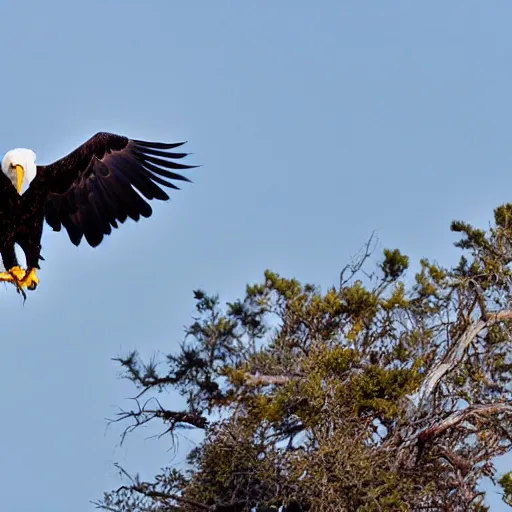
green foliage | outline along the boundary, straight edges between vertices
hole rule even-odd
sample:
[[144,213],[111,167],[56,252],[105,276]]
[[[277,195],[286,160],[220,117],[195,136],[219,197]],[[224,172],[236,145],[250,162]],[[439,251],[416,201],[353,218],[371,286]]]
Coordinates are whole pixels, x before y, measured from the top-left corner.
[[396,280],[400,277],[407,269],[409,265],[409,258],[406,256],[401,254],[398,249],[393,250],[385,249],[384,252],[384,260],[381,266],[385,279]]
[[[459,220],[451,228],[462,237],[455,244],[465,252],[452,269],[421,258],[414,279],[405,279],[410,260],[397,249],[385,249],[377,268],[367,272],[369,251],[343,271],[339,286],[324,289],[267,270],[261,283],[247,285],[244,297],[223,306],[218,297],[196,290],[196,314],[177,353],[167,355],[167,371],[158,373],[154,361],[144,365],[135,353],[119,361],[142,393],[160,394],[174,388],[184,397],[185,411],[170,411],[143,405],[121,416],[135,427],[153,420],[163,421],[171,435],[180,427],[204,429],[204,441],[189,454],[190,471],[164,472],[152,485],[134,481],[121,492],[107,493],[100,506],[114,512],[179,510],[268,511],[284,506],[286,511],[463,510],[481,512],[488,510],[478,486],[483,477],[495,475],[491,459],[508,452],[512,446],[511,371],[511,320],[512,204],[495,209],[495,225],[485,232]],[[500,479],[506,504],[512,502],[512,477],[509,472]]]
[[512,471],[504,474],[501,477],[498,481],[498,484],[503,488],[504,494],[503,499],[508,505],[512,507]]
[[417,387],[421,380],[421,375],[415,368],[411,369],[387,369],[383,368],[379,365],[369,365],[364,373],[354,377],[346,389],[351,400],[357,408],[358,417],[371,412],[372,416],[376,414],[381,420],[392,419],[398,415],[400,400],[403,396],[412,391]]

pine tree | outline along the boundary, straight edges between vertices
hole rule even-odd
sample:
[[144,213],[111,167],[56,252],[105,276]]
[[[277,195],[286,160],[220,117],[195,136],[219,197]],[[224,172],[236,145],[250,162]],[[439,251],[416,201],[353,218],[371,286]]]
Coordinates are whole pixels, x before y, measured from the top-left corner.
[[372,239],[355,261],[341,272],[339,284],[325,291],[266,270],[263,282],[247,286],[244,298],[224,305],[217,296],[195,291],[197,314],[178,353],[167,356],[165,373],[157,372],[154,362],[144,363],[135,352],[119,360],[127,375],[142,393],[166,394],[172,388],[186,397],[187,409],[179,412],[146,405],[121,414],[129,429],[150,421],[161,421],[170,436],[182,426],[204,430],[204,442],[189,453],[190,472],[168,467],[150,483],[127,476],[127,485],[103,496],[97,507],[112,511],[278,511],[432,511],[488,511],[480,484],[484,476],[502,485],[504,502],[512,505],[512,475],[497,475],[492,460],[510,451],[512,438],[511,367],[512,205],[506,204],[494,210],[494,224],[484,231],[462,222],[452,222],[462,254],[456,266],[450,269],[423,258],[415,275],[408,274],[409,258],[397,250],[385,250],[378,268],[369,269]]

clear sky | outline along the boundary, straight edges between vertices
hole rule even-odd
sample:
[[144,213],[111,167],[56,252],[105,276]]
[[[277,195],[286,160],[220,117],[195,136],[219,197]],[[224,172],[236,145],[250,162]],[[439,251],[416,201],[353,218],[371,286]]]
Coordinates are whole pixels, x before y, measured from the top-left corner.
[[[187,441],[176,455],[165,441],[146,440],[151,431],[133,434],[120,449],[118,427],[106,430],[106,422],[134,391],[130,384],[119,379],[118,368],[110,359],[137,347],[145,356],[174,350],[193,311],[192,289],[202,287],[228,301],[243,293],[246,282],[260,279],[265,268],[325,286],[335,283],[340,269],[375,229],[383,246],[398,247],[415,259],[426,256],[449,265],[456,256],[449,224],[454,217],[486,226],[496,205],[512,200],[512,35],[510,31],[512,4],[508,1],[318,1],[194,2],[194,7],[172,0],[19,1],[1,3],[0,153],[19,146],[35,149],[41,164],[60,158],[98,131],[111,131],[146,140],[188,140],[187,149],[196,154],[189,160],[204,166],[191,172],[194,183],[173,194],[171,202],[155,204],[152,219],[126,223],[98,248],[73,247],[64,233],[45,232],[40,286],[23,305],[11,286],[0,285],[2,316],[0,455],[0,491],[3,510],[22,512],[90,511],[103,491],[122,484],[111,464],[118,462],[148,478],[172,460],[179,461]],[[504,510],[497,495],[490,496],[493,510]]]

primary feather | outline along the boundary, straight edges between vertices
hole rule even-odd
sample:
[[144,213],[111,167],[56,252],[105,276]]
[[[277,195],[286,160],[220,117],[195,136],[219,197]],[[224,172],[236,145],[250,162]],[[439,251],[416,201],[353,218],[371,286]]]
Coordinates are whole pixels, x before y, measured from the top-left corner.
[[133,140],[126,137],[108,133],[98,133],[67,156],[49,165],[37,167],[37,175],[30,187],[36,189],[47,189],[48,195],[45,207],[45,215],[47,223],[57,232],[64,226],[73,244],[79,245],[83,236],[93,248],[100,244],[104,236],[110,234],[112,228],[116,228],[129,217],[136,221],[141,217],[151,217],[152,209],[147,200],[166,200],[170,198],[162,187],[180,189],[169,180],[190,181],[187,177],[170,170],[182,170],[196,167],[175,162],[188,154],[168,151],[182,145],[184,142],[168,144]]

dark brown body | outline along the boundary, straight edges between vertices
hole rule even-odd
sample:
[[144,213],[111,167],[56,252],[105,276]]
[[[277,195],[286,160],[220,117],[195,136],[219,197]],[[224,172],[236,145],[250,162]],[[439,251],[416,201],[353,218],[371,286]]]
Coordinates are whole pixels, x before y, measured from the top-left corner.
[[28,268],[39,268],[39,263],[41,248],[40,244],[44,221],[44,194],[34,194],[35,190],[28,189],[21,197],[7,177],[2,173],[4,179],[0,178],[0,252],[4,267],[8,270],[18,265],[15,250],[15,243],[19,245],[25,254]]
[[151,207],[134,189],[138,190],[146,199],[166,200],[170,198],[159,185],[171,188],[178,189],[169,179],[184,181],[191,180],[167,169],[188,169],[194,167],[171,161],[185,157],[187,153],[172,153],[167,151],[184,143],[155,143],[129,139],[123,136],[106,133],[98,133],[67,156],[47,166],[37,166],[37,175],[21,197],[7,176],[0,171],[0,253],[6,270],[18,265],[15,253],[15,243],[25,252],[28,268],[39,268],[43,226],[45,219],[56,232],[64,226],[72,243],[78,246],[84,236],[90,246],[95,247],[115,228],[129,217],[136,221],[141,217],[149,217],[152,213]]

